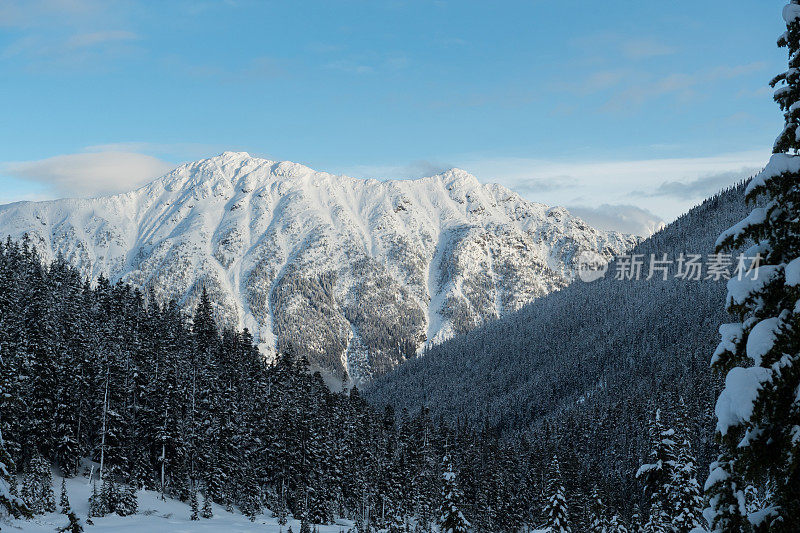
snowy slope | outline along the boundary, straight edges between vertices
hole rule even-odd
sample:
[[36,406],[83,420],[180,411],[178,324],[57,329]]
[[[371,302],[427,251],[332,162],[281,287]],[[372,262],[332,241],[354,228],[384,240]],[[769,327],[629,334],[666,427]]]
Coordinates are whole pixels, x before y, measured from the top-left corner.
[[[137,493],[138,511],[136,515],[121,517],[114,514],[92,518],[94,525],[85,524],[88,513],[88,500],[91,494],[91,488],[86,478],[80,476],[66,480],[67,492],[71,508],[76,514],[87,532],[97,533],[108,532],[159,532],[163,531],[178,532],[274,533],[285,532],[290,526],[295,533],[300,531],[301,521],[290,518],[286,526],[281,526],[268,509],[253,521],[238,512],[230,512],[218,505],[212,504],[214,516],[209,519],[190,521],[191,512],[189,504],[168,498],[162,500],[159,493],[142,489]],[[9,529],[31,533],[51,533],[57,529],[66,525],[68,521],[65,515],[56,512],[37,516],[30,520],[10,520],[11,525]],[[337,533],[348,531],[352,526],[352,522],[341,520],[336,524],[316,526],[319,533]],[[53,486],[57,502],[60,494],[61,477],[55,477]],[[0,523],[0,527],[5,528],[5,524]],[[203,496],[199,496],[201,504]]]
[[[76,514],[87,533],[149,533],[167,531],[175,533],[285,533],[290,528],[295,532],[301,531],[301,521],[290,516],[285,526],[281,526],[271,511],[266,510],[253,521],[238,512],[230,512],[216,504],[212,504],[214,516],[210,519],[190,520],[191,510],[189,504],[168,498],[162,500],[159,493],[142,489],[137,493],[138,513],[124,518],[114,514],[92,519],[94,525],[86,525],[91,488],[86,478],[81,476],[65,480],[71,508]],[[37,516],[29,520],[8,520],[9,530],[29,533],[50,533],[67,524],[68,518],[60,513],[60,506],[57,512]],[[337,520],[335,524],[313,525],[319,533],[341,533],[354,531],[354,523],[347,520]],[[57,502],[60,494],[61,477],[55,476],[53,488]],[[0,527],[6,527],[6,522],[0,522]],[[531,530],[532,533],[546,530]],[[199,496],[201,506],[203,496]]]
[[587,248],[610,256],[634,245],[635,237],[595,230],[565,210],[527,201],[500,185],[481,185],[475,177],[457,168],[423,179],[387,181],[363,180],[316,171],[296,163],[271,161],[228,151],[219,156],[184,165],[138,190],[109,197],[18,203],[0,206],[0,233],[19,239],[24,233],[48,260],[60,254],[87,274],[132,282],[165,299],[174,298],[190,309],[204,284],[215,299],[219,318],[233,326],[249,328],[267,352],[287,342],[308,355],[313,366],[336,378],[357,380],[385,372],[430,342],[437,342],[515,310],[531,300],[567,285],[574,276],[574,257]]

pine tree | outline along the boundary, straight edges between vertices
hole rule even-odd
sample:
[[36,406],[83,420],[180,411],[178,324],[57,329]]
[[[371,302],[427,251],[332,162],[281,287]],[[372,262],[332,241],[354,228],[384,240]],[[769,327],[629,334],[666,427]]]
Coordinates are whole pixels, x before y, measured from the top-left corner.
[[120,493],[119,488],[109,474],[104,479],[100,489],[100,497],[103,515],[117,512],[120,500]]
[[118,491],[118,502],[115,511],[119,516],[127,516],[136,514],[138,507],[138,503],[136,487],[132,484],[128,484]]
[[661,411],[657,408],[649,425],[649,434],[651,447],[648,458],[650,462],[642,465],[636,473],[636,478],[643,482],[646,494],[650,497],[651,510],[645,531],[658,531],[669,526],[671,520],[669,509],[672,478],[676,463],[675,454],[674,430],[665,428],[661,420]]
[[276,515],[278,523],[282,526],[287,524],[288,514],[287,506],[286,501],[284,494],[284,489],[282,488],[278,497]]
[[59,504],[61,508],[61,514],[68,514],[71,510],[67,492],[67,490],[65,478],[62,478],[61,488],[60,495]]
[[549,496],[545,512],[548,531],[555,533],[570,533],[571,529],[569,523],[567,504],[563,483],[561,479],[560,466],[557,457],[554,457],[550,466],[548,485]]
[[[800,384],[800,316],[796,304],[800,294],[800,128],[800,0],[791,0],[782,13],[788,29],[778,40],[778,46],[789,48],[789,70],[773,78],[772,87],[780,85],[773,97],[784,112],[785,126],[775,143],[769,164],[747,185],[745,196],[749,203],[759,203],[747,218],[721,234],[717,242],[717,252],[727,252],[755,242],[743,255],[747,258],[758,257],[762,264],[744,265],[757,267],[729,281],[727,309],[741,321],[719,327],[722,339],[712,358],[712,367],[726,374],[726,382],[717,404],[717,429],[724,451],[715,469],[717,475],[709,487],[710,507],[706,513],[713,523],[726,523],[727,531],[749,531],[748,520],[734,515],[748,512],[739,505],[731,505],[729,498],[738,499],[747,484],[769,489],[770,499],[760,511],[758,528],[780,533],[796,530],[796,522],[800,512],[800,448],[797,444],[800,408],[796,393]],[[734,485],[740,475],[744,483]]]
[[638,504],[634,504],[633,512],[631,517],[630,526],[630,533],[641,533],[643,529],[642,518],[641,510]]
[[702,521],[703,501],[699,484],[696,478],[695,460],[690,439],[689,420],[682,397],[678,407],[678,420],[676,434],[676,439],[678,448],[675,468],[673,470],[670,491],[670,500],[672,520],[672,528],[675,533],[687,533],[700,526]]
[[442,533],[467,533],[470,526],[459,507],[462,499],[461,492],[458,485],[457,477],[455,472],[449,455],[446,454],[442,461],[442,481],[443,481],[439,511],[439,519],[440,529]]
[[301,521],[300,533],[311,533],[311,529],[309,523],[307,519],[303,518]]
[[395,513],[392,517],[390,523],[388,527],[388,533],[402,533],[406,531],[406,524],[403,518],[399,513]]
[[608,533],[629,533],[622,520],[617,514],[614,514],[609,520],[607,529]]
[[204,494],[203,497],[203,505],[201,511],[200,516],[205,519],[209,519],[213,517],[213,511],[210,498]]
[[198,503],[197,492],[194,488],[191,490],[190,505],[190,509],[191,513],[190,518],[193,521],[199,520],[198,509]]
[[659,499],[654,499],[651,504],[649,517],[643,528],[646,533],[667,533],[671,532],[670,521],[667,511],[664,509],[662,501]]
[[88,515],[91,517],[101,517],[106,515],[108,511],[104,504],[102,495],[98,490],[97,483],[93,481],[92,488],[92,492],[89,499],[89,510]]
[[710,526],[713,533],[741,532],[750,531],[751,526],[747,518],[745,487],[741,478],[735,470],[735,464],[724,450],[715,462],[710,465],[710,473],[704,488],[709,507],[704,511],[704,515]]
[[28,470],[23,479],[23,485],[21,495],[27,506],[33,514],[41,514],[55,511],[56,507],[54,493],[52,485],[52,472],[49,464],[46,459],[38,455],[31,460]]
[[608,524],[606,514],[606,508],[596,484],[592,490],[590,501],[590,516],[589,531],[593,533],[608,533]]
[[[0,430],[0,518],[11,517],[18,518],[31,516],[31,512],[23,500],[15,495],[16,482],[16,478],[14,474],[15,467],[12,459],[7,451]],[[2,390],[0,390],[0,397],[2,394]]]

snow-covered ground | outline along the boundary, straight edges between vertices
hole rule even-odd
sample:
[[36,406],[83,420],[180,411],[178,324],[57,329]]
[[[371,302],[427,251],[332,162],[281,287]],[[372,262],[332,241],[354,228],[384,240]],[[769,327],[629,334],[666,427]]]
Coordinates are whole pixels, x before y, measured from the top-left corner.
[[[294,533],[300,533],[300,521],[290,519],[286,526],[279,525],[276,518],[271,517],[271,511],[266,511],[253,522],[241,514],[228,512],[222,507],[213,504],[214,517],[210,519],[190,520],[191,512],[189,504],[171,499],[162,500],[159,493],[150,491],[139,491],[138,496],[138,513],[132,516],[124,517],[113,515],[91,518],[95,525],[86,525],[89,497],[92,490],[85,477],[79,476],[72,479],[67,479],[66,484],[71,507],[77,514],[87,533],[122,532],[142,532],[155,533],[164,531],[175,532],[216,532],[247,533],[251,532],[270,533],[286,532],[290,526]],[[10,524],[0,524],[0,528],[4,530],[38,533],[50,533],[67,524],[68,520],[66,516],[58,512],[37,516],[31,520],[12,520]],[[348,531],[354,525],[346,520],[333,525],[320,525],[316,526],[319,533],[336,533]],[[58,503],[61,483],[61,477],[54,477],[55,496]]]

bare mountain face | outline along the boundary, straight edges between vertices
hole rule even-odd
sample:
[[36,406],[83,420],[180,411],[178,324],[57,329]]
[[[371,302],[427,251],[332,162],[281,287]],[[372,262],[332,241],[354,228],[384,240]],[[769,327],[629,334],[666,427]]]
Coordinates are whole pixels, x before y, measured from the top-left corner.
[[204,285],[215,302],[218,318],[232,327],[248,327],[268,355],[289,342],[329,377],[357,382],[388,371],[429,344],[439,342],[520,308],[523,304],[566,286],[574,279],[576,254],[589,249],[610,257],[635,245],[636,237],[596,230],[563,209],[530,202],[500,185],[481,185],[475,177],[457,168],[423,179],[390,181],[364,180],[318,172],[297,163],[271,161],[229,151],[220,156],[184,165],[136,191],[107,197],[19,203],[0,206],[0,233],[19,239],[26,234],[47,260],[61,255],[89,276],[129,282],[192,309]]

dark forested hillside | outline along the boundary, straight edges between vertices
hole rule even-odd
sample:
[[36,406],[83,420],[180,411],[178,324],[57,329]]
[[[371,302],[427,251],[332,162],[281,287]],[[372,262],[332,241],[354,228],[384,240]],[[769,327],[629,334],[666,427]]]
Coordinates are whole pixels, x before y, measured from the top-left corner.
[[742,184],[704,202],[637,247],[632,253],[645,256],[641,280],[614,280],[619,263],[612,263],[605,278],[591,283],[576,282],[563,290],[533,302],[516,313],[438,346],[374,382],[365,397],[376,404],[388,403],[411,410],[426,406],[435,418],[462,420],[476,426],[486,426],[507,436],[523,433],[537,447],[559,453],[560,460],[576,475],[567,477],[568,492],[587,491],[597,480],[619,507],[623,505],[623,496],[639,490],[632,475],[648,451],[647,421],[657,406],[663,409],[667,418],[674,418],[681,397],[691,415],[691,431],[704,473],[713,452],[713,404],[721,383],[709,370],[709,359],[718,341],[718,324],[727,321],[724,311],[725,280],[707,280],[705,268],[700,281],[675,278],[677,264],[673,264],[665,282],[660,273],[646,281],[650,254],[677,260],[681,254],[711,254],[718,234],[746,215]]
[[205,292],[192,318],[182,315],[174,303],[164,305],[123,283],[111,284],[105,279],[90,284],[62,260],[46,265],[28,243],[0,242],[0,514],[16,491],[35,515],[54,509],[50,464],[67,477],[86,475],[95,480],[97,493],[88,506],[92,515],[136,513],[135,489],[145,487],[196,505],[198,491],[209,500],[254,517],[266,507],[280,518],[289,513],[310,523],[329,523],[339,516],[356,520],[358,533],[391,526],[391,531],[429,532],[449,512],[462,513],[482,531],[513,531],[542,522],[543,463],[526,441],[502,442],[493,434],[435,425],[426,411],[399,413],[371,408],[357,391],[331,393],[318,374],[310,374],[307,360],[284,353],[273,366],[266,364],[247,333],[218,329]]

